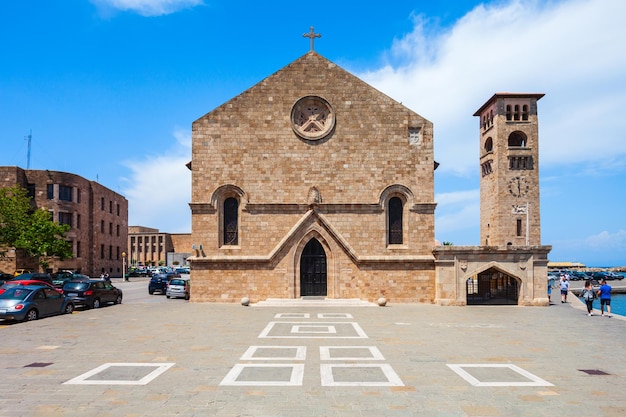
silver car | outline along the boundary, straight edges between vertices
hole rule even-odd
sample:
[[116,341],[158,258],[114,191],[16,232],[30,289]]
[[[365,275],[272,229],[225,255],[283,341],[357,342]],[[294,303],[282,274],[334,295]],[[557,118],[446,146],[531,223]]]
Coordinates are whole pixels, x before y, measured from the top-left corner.
[[168,282],[166,289],[166,298],[183,298],[188,301],[190,297],[190,283],[189,279],[173,278]]

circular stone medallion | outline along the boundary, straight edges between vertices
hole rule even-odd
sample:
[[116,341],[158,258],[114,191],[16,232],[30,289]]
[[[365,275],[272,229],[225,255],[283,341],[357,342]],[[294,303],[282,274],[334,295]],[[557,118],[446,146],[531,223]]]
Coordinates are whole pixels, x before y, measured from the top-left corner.
[[315,96],[307,96],[298,100],[292,108],[291,117],[292,128],[297,135],[306,140],[318,140],[324,138],[332,131],[335,123],[335,115],[333,110],[329,103],[323,98]]

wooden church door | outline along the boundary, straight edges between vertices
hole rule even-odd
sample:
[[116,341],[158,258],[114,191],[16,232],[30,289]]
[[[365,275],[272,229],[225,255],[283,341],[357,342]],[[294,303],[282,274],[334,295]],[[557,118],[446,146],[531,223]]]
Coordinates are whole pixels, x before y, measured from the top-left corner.
[[300,288],[301,296],[327,296],[327,276],[326,255],[322,246],[318,240],[313,238],[306,245],[301,256],[300,265]]

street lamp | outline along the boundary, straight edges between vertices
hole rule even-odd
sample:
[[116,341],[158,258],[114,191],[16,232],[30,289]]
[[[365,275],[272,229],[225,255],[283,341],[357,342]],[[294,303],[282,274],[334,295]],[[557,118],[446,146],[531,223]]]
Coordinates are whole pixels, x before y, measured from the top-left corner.
[[126,271],[126,252],[122,252],[122,256],[123,264],[122,270],[123,280],[126,281],[128,280],[128,276],[127,278],[125,271]]

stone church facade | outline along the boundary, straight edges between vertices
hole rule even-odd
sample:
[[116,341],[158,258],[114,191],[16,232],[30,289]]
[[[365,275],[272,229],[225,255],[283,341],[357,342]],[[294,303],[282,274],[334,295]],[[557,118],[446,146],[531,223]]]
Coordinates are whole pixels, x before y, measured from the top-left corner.
[[[529,275],[509,266],[512,261],[517,267],[521,260],[512,256],[511,247],[491,248],[490,253],[504,252],[490,259],[481,247],[436,247],[434,228],[434,177],[433,126],[431,122],[312,51],[195,121],[192,127],[192,255],[189,259],[193,280],[191,300],[198,302],[238,302],[246,296],[253,303],[271,298],[295,299],[307,296],[375,301],[382,296],[392,302],[418,302],[461,305],[471,298],[468,285],[473,275],[490,270],[509,276],[518,289],[514,295],[521,304],[541,305],[541,260]],[[524,246],[526,255],[537,257],[538,249]]]
[[375,300],[380,297],[407,302],[432,302],[435,296],[434,243],[434,190],[433,127],[431,122],[383,94],[315,52],[311,51],[256,85],[197,120],[193,123],[192,188],[192,235],[194,254],[190,259],[194,279],[192,301],[237,301],[248,296],[252,302],[269,298],[297,298],[305,296]]

